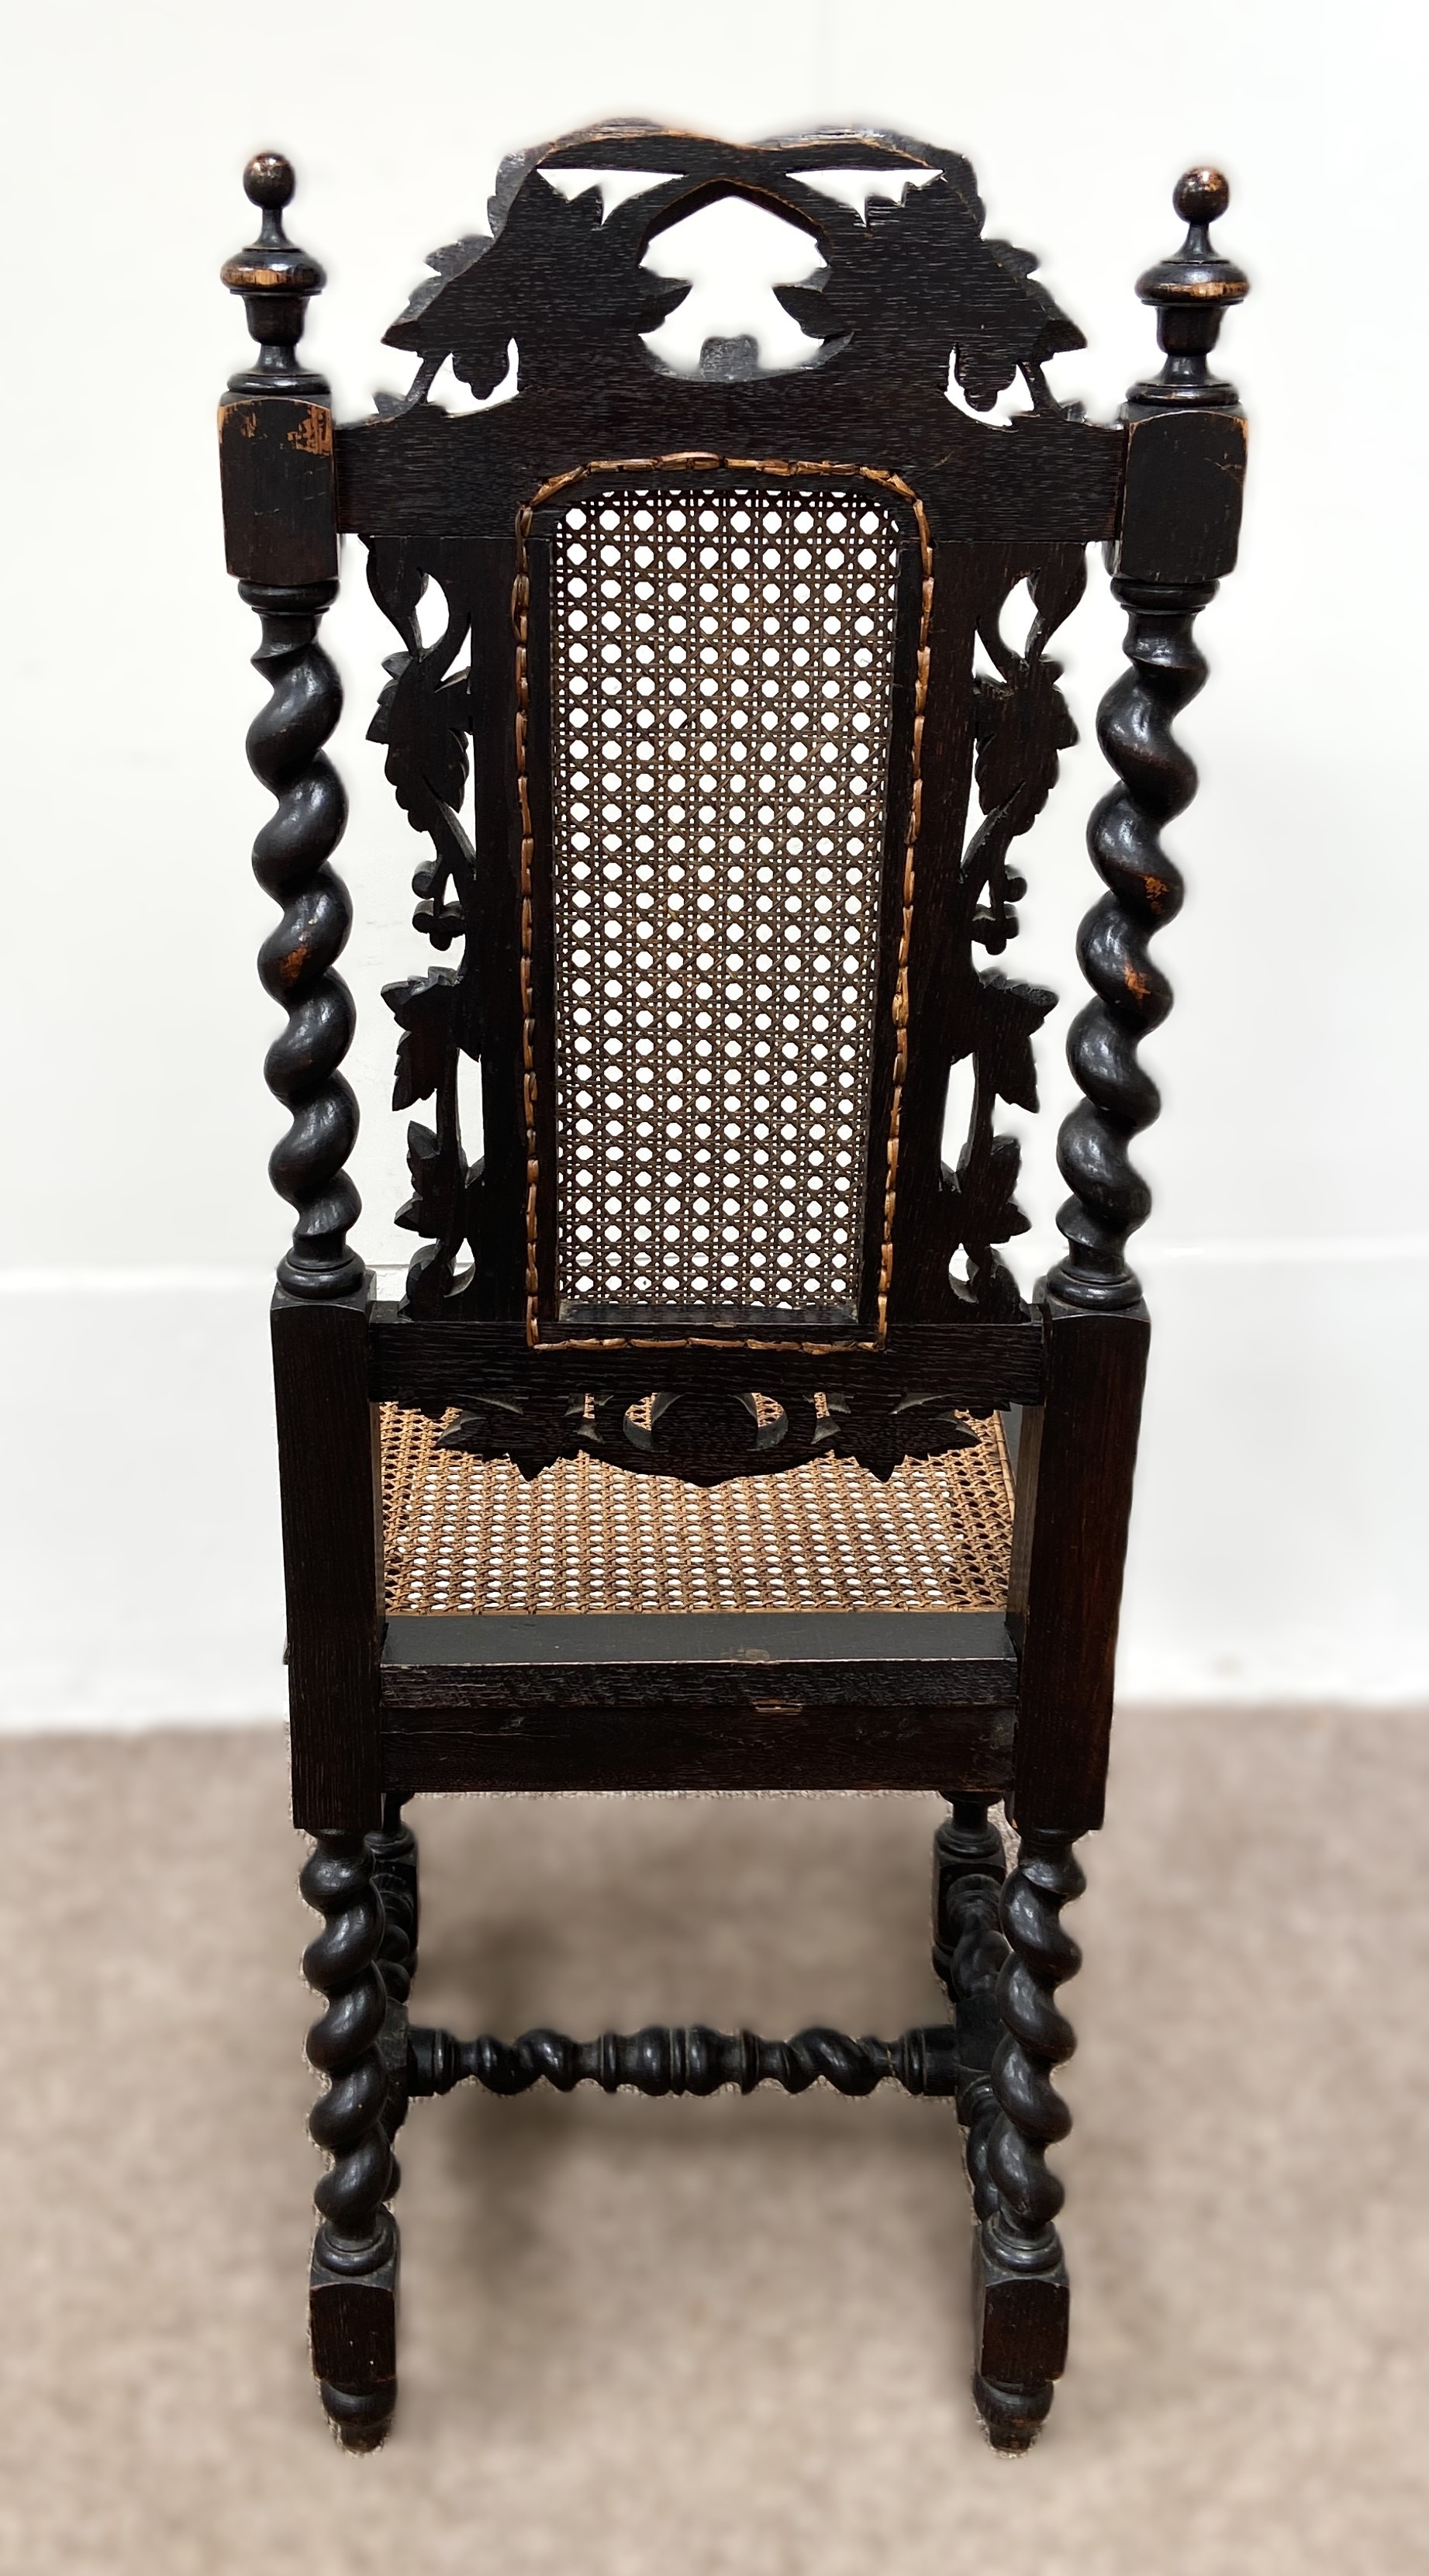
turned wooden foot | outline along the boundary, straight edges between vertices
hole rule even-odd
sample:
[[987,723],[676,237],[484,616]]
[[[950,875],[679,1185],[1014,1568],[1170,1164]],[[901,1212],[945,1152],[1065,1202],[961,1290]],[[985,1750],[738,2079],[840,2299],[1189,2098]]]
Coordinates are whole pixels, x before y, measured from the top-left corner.
[[311,2134],[334,2160],[314,2193],[319,2215],[310,2276],[311,2350],[324,2404],[344,2448],[376,2449],[390,2424],[396,2397],[397,2229],[386,2203],[394,2183],[387,2123],[389,2076],[381,2045],[389,1994],[379,1964],[384,1936],[383,1904],[373,1883],[374,1859],[361,1834],[322,1834],[299,1881],[305,1900],[325,1917],[324,1929],[304,1952],[304,1974],[327,2003],[308,2035],[308,2057],[329,2086],[310,2116]]
[[1046,2149],[1068,2133],[1071,2114],[1051,2082],[1051,2071],[1074,2053],[1075,2032],[1055,2002],[1056,1989],[1080,1967],[1080,1950],[1060,1922],[1061,1907],[1083,1892],[1085,1881],[1068,1836],[1032,1829],[1023,1833],[1017,1867],[1002,1889],[999,1922],[1009,1950],[995,1990],[1003,2033],[991,2065],[991,2085],[996,2105],[986,2144],[987,2203],[974,2251],[974,2323],[977,2359],[973,2392],[994,2448],[1027,2449],[1050,2409],[1054,2383],[1066,2365],[1070,2289],[1055,2221],[1065,2196],[1062,2184],[1046,2165]]

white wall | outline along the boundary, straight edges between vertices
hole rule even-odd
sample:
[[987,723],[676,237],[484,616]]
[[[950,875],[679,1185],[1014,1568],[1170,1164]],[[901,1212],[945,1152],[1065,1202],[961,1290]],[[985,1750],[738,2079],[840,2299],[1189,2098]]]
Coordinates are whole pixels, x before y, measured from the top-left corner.
[[[250,230],[240,166],[260,144],[287,149],[301,174],[292,230],[330,269],[306,345],[350,415],[407,370],[376,346],[434,245],[478,226],[500,153],[607,112],[643,113],[747,136],[828,121],[892,124],[969,150],[996,230],[1045,251],[1045,278],[1089,335],[1054,379],[1105,417],[1152,351],[1133,276],[1177,239],[1167,192],[1189,161],[1218,159],[1235,186],[1223,239],[1256,286],[1223,345],[1256,423],[1243,569],[1201,623],[1213,682],[1183,724],[1207,784],[1174,836],[1192,894],[1163,946],[1178,1010],[1148,1049],[1168,1104],[1142,1155],[1159,1200],[1143,1249],[1158,1326],[1122,1666],[1126,1691],[1164,1695],[1414,1696],[1429,1688],[1422,1548],[1423,1352],[1429,1245],[1422,1134],[1429,913],[1421,780],[1424,340],[1414,317],[1426,40],[1408,7],[1207,0],[1192,14],[1147,0],[912,0],[875,22],[854,0],[691,13],[635,0],[509,8],[308,0],[235,40],[233,13],[171,0],[71,0],[11,33],[7,313],[14,374],[6,402],[5,1033],[12,1068],[0,1107],[9,1455],[0,1692],[10,1725],[267,1714],[281,1705],[276,1527],[263,1306],[284,1219],[263,1172],[279,1116],[259,1072],[270,1017],[251,960],[272,916],[246,861],[267,802],[243,764],[254,633],[222,570],[210,414],[246,337],[215,268]],[[376,988],[418,950],[407,925],[413,844],[363,739],[386,636],[365,598],[359,558],[327,629],[352,695],[336,748],[354,797],[345,861],[359,920],[346,965],[363,1015],[352,1067],[368,1113],[357,1160],[367,1258],[400,1259],[401,1127],[385,1110],[393,1036]],[[1032,844],[1021,966],[1067,996],[1044,1046],[1044,1134],[1029,1160],[1027,1279],[1053,1249],[1051,1130],[1068,1094],[1060,1038],[1078,994],[1071,933],[1094,888],[1080,832],[1104,776],[1090,729],[1097,694],[1116,666],[1118,622],[1099,571],[1064,654],[1084,739]]]

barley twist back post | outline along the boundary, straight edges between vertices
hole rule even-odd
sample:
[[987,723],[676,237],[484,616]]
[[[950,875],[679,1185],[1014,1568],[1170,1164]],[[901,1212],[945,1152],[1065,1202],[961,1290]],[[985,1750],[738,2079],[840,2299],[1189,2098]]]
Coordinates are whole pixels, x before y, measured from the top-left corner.
[[308,302],[325,281],[319,264],[287,240],[282,217],[295,185],[292,167],[278,154],[262,153],[248,163],[244,190],[263,215],[258,239],[224,265],[222,282],[242,298],[258,361],[232,376],[219,417],[228,567],[239,576],[240,594],[261,618],[262,640],[254,661],[271,690],[246,739],[250,765],[278,802],[254,844],[254,871],[283,914],[259,954],[260,979],[288,1016],[266,1059],[264,1074],[291,1119],[269,1162],[273,1185],[296,1211],[291,1245],[277,1267],[281,1287],[303,1298],[341,1297],[361,1285],[363,1264],[346,1240],[361,1205],[346,1168],[357,1134],[358,1104],[339,1068],[351,1044],[355,1014],[349,989],[334,969],[352,924],[347,890],[329,862],[345,828],[347,799],[324,747],[342,710],[339,676],[317,640],[321,617],[336,595],[338,569],[331,399],[326,379],[300,363],[297,352]]
[[1084,1097],[1061,1126],[1057,1161],[1072,1194],[1057,1217],[1068,1251],[1048,1277],[1051,1293],[1074,1307],[1114,1311],[1138,1304],[1142,1285],[1126,1257],[1127,1238],[1150,1214],[1151,1192],[1130,1159],[1130,1143],[1159,1114],[1160,1092],[1137,1056],[1140,1043],[1171,1010],[1172,988],[1147,943],[1181,908],[1184,881],[1160,840],[1163,829],[1191,801],[1197,782],[1195,765],[1174,734],[1174,720],[1205,682],[1206,665],[1193,637],[1194,622],[1235,560],[1245,428],[1234,386],[1211,375],[1208,362],[1225,314],[1249,292],[1245,274],[1212,247],[1208,229],[1229,203],[1229,188],[1218,172],[1197,168],[1181,178],[1173,202],[1188,228],[1184,245],[1138,280],[1138,294],[1156,309],[1164,364],[1159,375],[1133,385],[1123,415],[1129,437],[1126,491],[1112,587],[1128,614],[1125,651],[1132,668],[1108,692],[1099,711],[1098,740],[1121,782],[1098,805],[1089,823],[1088,850],[1108,890],[1082,923],[1077,954],[1094,996],[1072,1024],[1067,1057]]

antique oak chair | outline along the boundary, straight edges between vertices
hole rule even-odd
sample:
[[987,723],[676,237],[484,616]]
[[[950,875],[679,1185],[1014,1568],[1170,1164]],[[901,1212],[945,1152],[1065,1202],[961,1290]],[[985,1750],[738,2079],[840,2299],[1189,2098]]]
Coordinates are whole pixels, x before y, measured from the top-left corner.
[[[378,2444],[395,2405],[394,2137],[410,2100],[470,2079],[508,2095],[537,2082],[674,2092],[895,2082],[957,2104],[973,2193],[976,2400],[997,2446],[1027,2446],[1065,2363],[1068,2293],[1046,2151],[1069,2126],[1051,2074],[1074,2047],[1056,1992],[1079,1964],[1060,1911],[1084,1886],[1073,1845],[1102,1819],[1119,1598],[1149,1320],[1124,1246],[1150,1205],[1127,1149],[1159,1104],[1136,1050],[1171,1000],[1147,940],[1182,901],[1160,834],[1196,783],[1170,722],[1204,680],[1192,624],[1235,559],[1245,421],[1207,359],[1247,280],[1207,239],[1228,190],[1208,169],[1180,181],[1185,246],[1141,278],[1166,361],[1105,427],[1048,390],[1044,362],[1083,343],[1015,247],[988,239],[969,163],[899,136],[839,133],[748,147],[622,123],[508,161],[482,234],[443,250],[387,340],[419,362],[411,393],[334,432],[327,385],[296,354],[320,267],[285,238],[290,166],[264,153],[245,172],[262,233],[223,270],[260,348],[220,415],[229,565],[263,624],[251,765],[278,800],[253,862],[281,911],[259,971],[286,1014],[266,1074],[292,1119],[270,1169],[297,1218],[272,1309],[287,1587],[294,1821],[314,1839],[302,1891],[326,1921],[304,1964],[327,2005],[310,2036],[324,2174],[311,2276],[312,2362],[345,2445]],[[417,1851],[402,1806],[422,1791],[938,1789],[933,1957],[951,2015],[889,2041],[813,2028],[786,2042],[701,2028],[463,2042],[407,2022],[417,1934]],[[345,798],[325,751],[341,695],[316,631],[336,592],[340,532],[363,539],[372,591],[401,638],[372,730],[422,853],[415,924],[447,962],[386,989],[400,1029],[394,1107],[436,1104],[409,1132],[415,1254],[401,1303],[382,1301],[353,1249],[351,996],[334,970],[351,914],[332,861]],[[1131,665],[1103,702],[1099,738],[1118,779],[1089,828],[1103,892],[1079,942],[1091,994],[1068,1039],[1082,1100],[1060,1132],[1065,1255],[1027,1305],[998,1249],[1025,1226],[998,1102],[1036,1107],[1032,1039],[1055,999],[1001,970],[1025,884],[1012,862],[1074,737],[1047,646],[1079,598],[1090,543],[1107,547]],[[687,213],[734,194],[810,235],[824,265],[779,296],[810,342],[805,364],[762,370],[753,339],[706,340],[698,373],[675,372],[646,343],[687,289],[643,265],[653,238]],[[460,1060],[480,1061],[482,1155],[467,1160],[457,1118]],[[954,1167],[941,1158],[951,1067],[970,1067],[971,1116]],[[998,617],[1024,581],[1035,613],[1020,651]],[[432,395],[447,360],[479,405],[452,415]],[[972,418],[1021,377],[1028,407],[1000,425]],[[1019,1837],[1010,1876],[991,1807],[1001,1799]],[[863,212],[830,179],[867,174]]]

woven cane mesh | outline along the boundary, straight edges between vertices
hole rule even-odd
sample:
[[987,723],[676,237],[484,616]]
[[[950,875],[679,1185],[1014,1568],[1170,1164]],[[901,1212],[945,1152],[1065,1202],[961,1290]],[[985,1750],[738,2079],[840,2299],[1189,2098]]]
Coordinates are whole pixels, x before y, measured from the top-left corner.
[[629,487],[562,510],[552,544],[552,852],[556,950],[557,1290],[567,1306],[721,1308],[744,1313],[853,1309],[858,1303],[879,909],[894,665],[899,522],[884,500],[844,489],[750,483],[742,489]]
[[506,1461],[485,1461],[435,1447],[440,1425],[390,1404],[381,1411],[387,1613],[558,1613],[804,1610],[1002,1610],[1007,1597],[1012,1491],[999,1420],[976,1425],[978,1444],[934,1460],[904,1462],[885,1486],[855,1462],[824,1458],[771,1477],[733,1481],[705,1492],[671,1479],[627,1474],[584,1455],[558,1463],[527,1484]]

